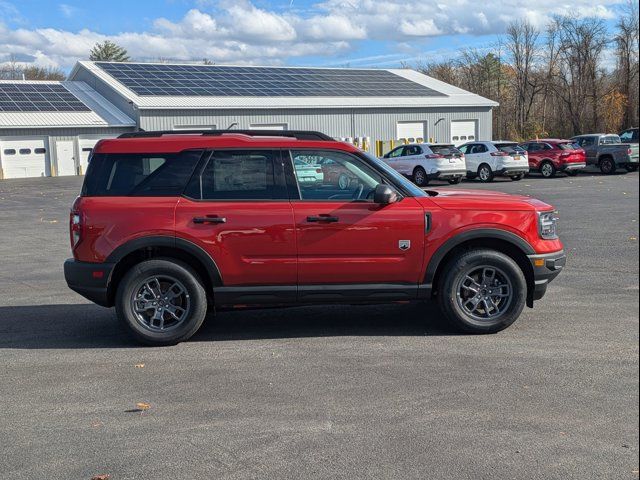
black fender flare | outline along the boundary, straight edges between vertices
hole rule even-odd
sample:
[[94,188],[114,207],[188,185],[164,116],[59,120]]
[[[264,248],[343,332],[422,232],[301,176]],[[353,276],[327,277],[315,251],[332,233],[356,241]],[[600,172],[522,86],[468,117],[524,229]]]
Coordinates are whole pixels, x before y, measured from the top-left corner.
[[532,246],[523,238],[511,232],[505,230],[494,228],[479,228],[466,231],[458,234],[443,243],[430,258],[425,274],[424,283],[430,291],[432,286],[437,270],[441,263],[448,253],[458,246],[470,240],[479,239],[495,239],[507,242],[518,248],[526,255],[532,255],[536,253]]
[[216,263],[208,253],[196,244],[184,239],[172,236],[160,236],[147,236],[128,241],[115,249],[108,257],[105,262],[116,264],[126,256],[135,251],[146,248],[159,247],[166,247],[181,250],[197,259],[205,268],[212,286],[218,287],[223,285],[221,273]]

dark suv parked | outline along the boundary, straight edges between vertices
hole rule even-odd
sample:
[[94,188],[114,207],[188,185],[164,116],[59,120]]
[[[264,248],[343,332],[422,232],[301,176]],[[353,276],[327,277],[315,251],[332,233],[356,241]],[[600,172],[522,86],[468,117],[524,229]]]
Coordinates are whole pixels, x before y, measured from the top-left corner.
[[[208,310],[255,306],[336,303],[372,303],[437,299],[445,316],[462,330],[479,333],[497,332],[515,321],[525,306],[542,297],[549,282],[561,271],[566,258],[557,235],[554,208],[532,198],[480,191],[423,191],[379,160],[349,145],[312,132],[232,132],[186,133],[141,132],[99,142],[94,149],[82,190],[70,212],[70,238],[74,258],[64,264],[69,287],[102,306],[114,306],[122,323],[137,339],[150,344],[170,344],[185,340],[198,330]],[[329,163],[337,170],[348,173],[349,182],[299,181],[311,163],[321,165]]]

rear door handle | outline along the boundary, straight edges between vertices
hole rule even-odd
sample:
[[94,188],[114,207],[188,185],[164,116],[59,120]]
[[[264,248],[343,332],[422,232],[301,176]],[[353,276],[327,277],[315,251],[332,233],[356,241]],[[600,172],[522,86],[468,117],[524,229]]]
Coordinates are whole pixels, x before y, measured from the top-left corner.
[[226,217],[208,216],[206,217],[194,217],[193,220],[194,223],[197,224],[211,223],[216,224],[226,223]]
[[326,214],[322,214],[318,216],[308,216],[307,218],[307,222],[321,222],[334,223],[339,221],[339,217],[331,216]]

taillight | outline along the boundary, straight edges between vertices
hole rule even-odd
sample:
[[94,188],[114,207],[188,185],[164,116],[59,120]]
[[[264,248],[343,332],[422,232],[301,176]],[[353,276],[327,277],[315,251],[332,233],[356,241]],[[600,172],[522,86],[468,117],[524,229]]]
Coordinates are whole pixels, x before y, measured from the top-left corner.
[[497,151],[495,152],[491,152],[490,155],[493,156],[507,156],[509,155],[505,152],[501,151]]
[[74,248],[78,244],[81,239],[82,231],[82,217],[80,213],[72,210],[70,214],[70,231],[71,247]]
[[560,155],[560,158],[564,158],[563,159],[568,157],[572,154],[568,152],[565,152]]
[[630,148],[629,147],[627,152],[629,156],[630,155],[632,154],[632,149]]
[[319,173],[323,173],[322,169],[318,168],[316,169],[316,173],[321,174]]

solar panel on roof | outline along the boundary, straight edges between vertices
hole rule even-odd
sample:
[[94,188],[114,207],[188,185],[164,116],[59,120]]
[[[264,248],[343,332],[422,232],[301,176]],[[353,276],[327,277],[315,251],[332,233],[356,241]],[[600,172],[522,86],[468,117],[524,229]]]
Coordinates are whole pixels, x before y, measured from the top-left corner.
[[306,68],[242,67],[192,65],[175,65],[95,62],[98,66],[136,94],[140,96],[238,96],[261,97],[315,97],[320,96],[343,97],[423,97],[444,96],[444,94],[385,70],[316,69]]
[[64,86],[60,84],[0,83],[0,111],[5,112],[78,112],[90,111],[90,109],[68,90]]

